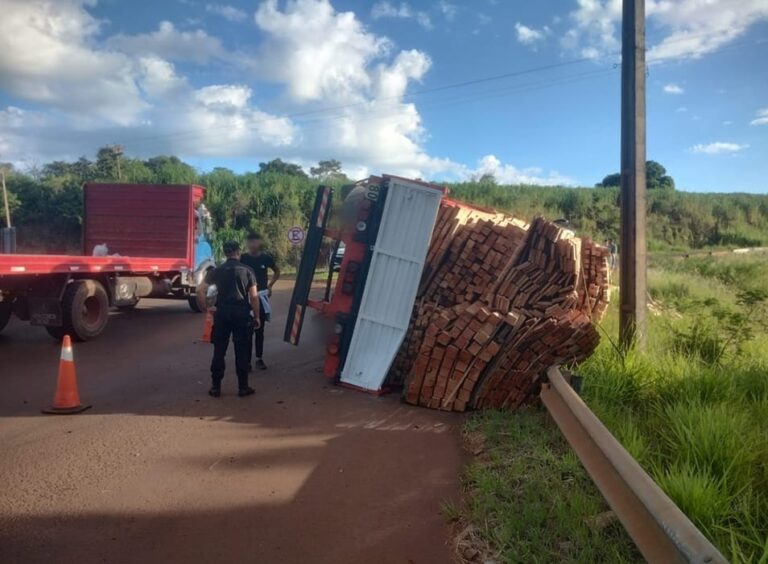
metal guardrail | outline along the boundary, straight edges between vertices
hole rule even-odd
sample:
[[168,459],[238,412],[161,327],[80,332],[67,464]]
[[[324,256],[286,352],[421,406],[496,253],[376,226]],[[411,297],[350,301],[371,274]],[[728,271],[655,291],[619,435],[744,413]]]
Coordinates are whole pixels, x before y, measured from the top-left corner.
[[646,560],[652,563],[668,563],[681,562],[714,564],[727,563],[727,559],[705,537],[618,442],[571,387],[557,366],[547,371],[548,382],[543,384],[540,398],[601,492]]

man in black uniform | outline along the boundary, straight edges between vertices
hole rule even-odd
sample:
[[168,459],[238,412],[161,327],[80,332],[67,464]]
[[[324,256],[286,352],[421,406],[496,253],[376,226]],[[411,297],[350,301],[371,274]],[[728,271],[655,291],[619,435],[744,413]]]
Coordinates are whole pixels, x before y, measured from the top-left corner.
[[[262,250],[262,241],[260,235],[252,233],[247,236],[247,244],[248,252],[240,256],[240,261],[254,271],[259,292],[263,294],[266,292],[266,298],[271,297],[272,288],[280,276],[280,271],[273,257]],[[264,331],[266,320],[264,308],[261,308],[261,325],[254,330],[254,344],[256,360],[255,367],[264,370],[268,369],[263,360],[264,346]],[[273,274],[270,282],[267,270],[272,270]]]
[[208,273],[205,281],[206,285],[216,284],[217,294],[212,335],[214,350],[211,366],[212,384],[209,394],[214,397],[219,397],[221,393],[221,383],[225,370],[225,357],[231,335],[234,344],[236,370],[239,389],[238,395],[242,397],[250,395],[256,391],[248,385],[248,378],[250,354],[250,339],[253,328],[261,326],[260,305],[255,275],[252,270],[239,261],[240,248],[237,242],[231,241],[224,244],[224,252],[227,258],[226,262]]

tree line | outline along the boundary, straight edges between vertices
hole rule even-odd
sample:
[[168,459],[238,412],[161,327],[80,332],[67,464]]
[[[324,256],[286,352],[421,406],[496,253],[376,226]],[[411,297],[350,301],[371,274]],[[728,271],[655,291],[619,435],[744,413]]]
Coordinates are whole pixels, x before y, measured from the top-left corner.
[[[269,249],[283,263],[294,264],[298,257],[285,235],[292,225],[307,225],[317,185],[324,183],[339,188],[350,181],[343,175],[341,163],[335,160],[322,161],[307,174],[300,166],[277,159],[259,164],[258,171],[237,173],[225,168],[201,172],[174,156],[158,156],[147,159],[131,158],[115,147],[103,147],[93,160],[83,157],[73,162],[56,161],[21,171],[4,164],[14,222],[18,230],[18,243],[20,252],[79,253],[82,218],[82,184],[86,182],[117,182],[175,184],[195,183],[207,187],[206,204],[213,217],[216,228],[214,244],[218,247],[224,239],[243,239],[248,230],[261,233]],[[648,162],[648,237],[651,250],[681,250],[707,247],[768,245],[768,196],[741,194],[699,194],[674,191],[674,181],[659,164]],[[619,218],[619,192],[617,175],[609,175],[594,188],[550,187],[527,185],[498,185],[490,175],[476,180],[448,185],[453,197],[478,205],[495,208],[528,220],[537,214],[568,219],[577,232],[597,239],[618,238]]]

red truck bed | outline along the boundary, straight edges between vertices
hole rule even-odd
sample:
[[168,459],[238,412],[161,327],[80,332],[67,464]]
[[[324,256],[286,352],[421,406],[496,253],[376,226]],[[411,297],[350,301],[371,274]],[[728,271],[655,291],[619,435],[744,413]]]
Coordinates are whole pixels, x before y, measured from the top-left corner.
[[[182,271],[194,268],[194,204],[203,199],[204,187],[191,185],[85,184],[84,192],[83,256],[53,255],[0,255],[0,275],[92,272],[119,272],[144,273]],[[109,256],[91,256],[95,246],[107,244]]]

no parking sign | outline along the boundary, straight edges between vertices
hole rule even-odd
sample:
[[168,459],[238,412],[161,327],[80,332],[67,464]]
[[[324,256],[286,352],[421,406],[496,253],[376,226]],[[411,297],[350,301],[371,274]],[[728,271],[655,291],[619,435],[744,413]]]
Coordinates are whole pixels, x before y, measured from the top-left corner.
[[293,226],[288,231],[288,239],[291,244],[295,246],[299,246],[304,242],[305,236],[305,232],[303,228],[298,226]]

